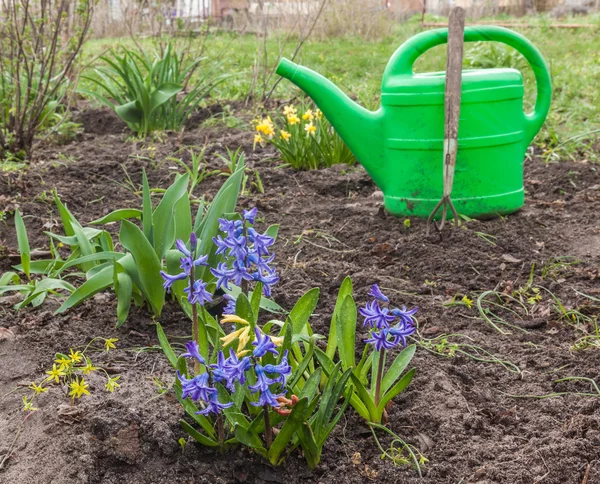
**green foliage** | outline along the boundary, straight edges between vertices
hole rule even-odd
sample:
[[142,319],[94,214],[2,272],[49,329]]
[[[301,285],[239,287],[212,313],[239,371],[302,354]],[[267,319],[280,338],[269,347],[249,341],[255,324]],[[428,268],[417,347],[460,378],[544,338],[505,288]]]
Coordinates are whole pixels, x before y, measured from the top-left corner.
[[354,156],[324,116],[320,110],[315,108],[307,109],[303,103],[300,107],[300,112],[292,105],[284,107],[282,116],[278,113],[274,115],[274,120],[269,116],[263,119],[254,119],[254,125],[256,132],[253,145],[269,143],[277,149],[282,160],[295,169],[300,170],[316,169],[326,167],[330,167],[335,164],[344,163],[352,165],[356,161]]
[[152,54],[123,47],[120,55],[115,49],[101,59],[107,66],[96,67],[94,76],[84,78],[95,86],[95,90],[81,90],[103,104],[114,109],[117,115],[127,123],[129,127],[141,137],[158,130],[179,130],[210,91],[228,76],[215,75],[210,68],[199,74],[204,57],[190,58],[185,52],[177,53],[170,42],[162,52],[156,51]]

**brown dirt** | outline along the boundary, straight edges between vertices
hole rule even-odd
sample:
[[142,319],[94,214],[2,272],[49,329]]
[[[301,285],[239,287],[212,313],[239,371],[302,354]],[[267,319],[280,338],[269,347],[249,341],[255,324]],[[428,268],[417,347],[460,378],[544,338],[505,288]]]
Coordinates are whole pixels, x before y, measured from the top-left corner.
[[[573,341],[593,328],[568,324],[553,308],[553,299],[542,289],[542,299],[522,321],[505,312],[510,321],[529,329],[503,336],[481,319],[475,307],[443,305],[455,295],[476,298],[478,291],[524,287],[535,263],[535,284],[551,290],[568,310],[584,306],[587,301],[575,291],[599,296],[600,234],[596,216],[600,209],[600,177],[594,164],[566,162],[546,165],[536,158],[525,163],[527,203],[520,212],[499,220],[466,222],[450,239],[425,238],[425,222],[413,218],[408,230],[400,220],[382,215],[378,190],[361,168],[337,167],[322,171],[295,173],[269,162],[272,150],[252,150],[249,133],[237,130],[191,128],[182,136],[170,135],[162,142],[132,142],[122,124],[109,112],[87,110],[79,115],[86,130],[79,140],[66,146],[44,148],[26,174],[5,173],[0,176],[0,210],[12,210],[18,205],[25,218],[32,248],[48,249],[43,230],[61,230],[49,192],[53,187],[83,224],[118,208],[140,206],[139,198],[123,185],[127,175],[138,187],[143,167],[147,168],[151,186],[167,186],[175,171],[165,158],[181,147],[211,143],[207,153],[211,166],[220,166],[213,153],[244,145],[250,166],[258,169],[267,193],[242,197],[240,207],[258,206],[267,223],[281,223],[276,255],[282,280],[274,292],[275,301],[289,309],[308,288],[321,287],[321,300],[311,322],[316,331],[326,333],[337,290],[346,274],[353,278],[358,304],[364,304],[370,284],[376,282],[393,294],[396,304],[418,305],[420,332],[425,338],[458,333],[522,370],[513,374],[499,364],[476,361],[461,354],[448,358],[419,349],[415,358],[416,378],[390,409],[390,428],[421,450],[429,459],[421,481],[413,469],[383,459],[367,428],[350,408],[326,445],[321,465],[312,473],[297,453],[275,469],[244,448],[222,455],[189,442],[183,453],[177,441],[185,435],[177,423],[184,413],[170,392],[159,396],[156,381],[171,385],[175,376],[158,349],[153,321],[144,310],[133,312],[126,326],[115,330],[115,296],[106,292],[62,315],[53,315],[61,300],[53,298],[40,307],[16,313],[5,298],[0,307],[0,327],[9,328],[15,336],[0,342],[0,456],[12,452],[0,473],[0,483],[306,482],[389,482],[570,483],[600,483],[600,398],[573,395],[591,390],[587,383],[554,381],[569,376],[598,378],[599,350],[572,351]],[[106,395],[101,379],[91,379],[93,394],[74,407],[55,389],[37,398],[38,411],[27,417],[13,449],[11,445],[25,416],[20,407],[24,386],[41,378],[56,352],[85,345],[95,336],[119,337],[118,351],[92,354],[95,363],[119,369],[121,390]],[[0,226],[1,271],[16,263],[17,246],[12,216]],[[190,325],[175,305],[169,304],[160,319],[169,335],[184,335]],[[214,195],[223,178],[211,177],[198,186],[196,194]],[[561,256],[575,256],[579,263],[548,270],[550,261]],[[507,395],[540,395],[569,391],[565,396],[543,399],[519,399]],[[598,316],[598,309],[587,304],[587,315]]]

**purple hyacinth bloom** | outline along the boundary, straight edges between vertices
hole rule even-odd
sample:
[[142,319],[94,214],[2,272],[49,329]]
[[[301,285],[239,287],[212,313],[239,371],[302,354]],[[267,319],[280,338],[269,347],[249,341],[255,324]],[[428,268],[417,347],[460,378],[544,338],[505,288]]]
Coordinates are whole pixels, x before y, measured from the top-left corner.
[[386,328],[378,332],[374,331],[371,332],[371,337],[364,340],[366,343],[374,345],[377,351],[388,350],[395,347],[399,342],[399,338],[395,338],[390,341],[388,337],[390,330]]
[[288,378],[292,372],[292,367],[288,364],[287,354],[288,356],[288,351],[286,350],[282,358],[280,363],[276,365],[268,364],[264,366],[264,370],[266,373],[277,374],[278,376],[271,381],[279,383],[284,386]]
[[170,293],[170,290],[173,283],[179,280],[183,280],[187,278],[187,276],[185,273],[181,273],[177,275],[173,276],[172,276],[161,270],[160,274],[163,278],[165,281],[163,285],[163,288],[168,292],[166,293]]
[[182,398],[184,399],[190,396],[194,400],[208,400],[210,392],[215,390],[208,385],[209,375],[208,373],[203,373],[191,379],[188,379],[177,370],[177,376],[181,383],[182,387]]
[[268,335],[262,333],[256,326],[254,330],[256,338],[251,344],[256,347],[253,351],[253,356],[257,358],[262,358],[268,351],[278,356],[278,352],[275,345],[271,339]]
[[369,296],[373,297],[380,300],[380,301],[388,303],[389,302],[389,298],[382,293],[378,285],[377,284],[373,284],[369,293]]
[[225,242],[230,249],[228,256],[236,258],[241,261],[244,261],[248,253],[246,237],[242,235],[236,237],[226,237]]
[[395,308],[391,310],[391,314],[399,318],[402,324],[407,324],[414,325],[414,320],[413,315],[418,311],[418,307],[412,308],[414,309],[408,310],[404,305],[401,309]]
[[195,252],[195,251],[197,247],[197,237],[195,233],[193,231],[190,235],[190,248],[191,252]]
[[191,304],[199,304],[203,307],[206,302],[212,302],[212,296],[206,289],[207,284],[202,281],[195,281],[192,289],[190,292],[190,287],[184,288],[184,292],[188,293],[188,301]]
[[197,360],[201,364],[206,364],[204,358],[200,355],[199,350],[198,344],[192,340],[185,344],[186,352],[181,355],[181,357],[188,358],[193,358]]
[[253,228],[248,228],[248,234],[251,241],[254,245],[254,249],[258,255],[263,256],[269,255],[268,248],[274,244],[274,238],[269,236],[266,234],[260,234]]
[[221,289],[223,287],[228,290],[231,290],[229,283],[234,276],[235,272],[233,270],[227,269],[226,263],[222,262],[217,265],[217,268],[210,268],[211,272],[217,279],[216,285],[217,289]]
[[275,284],[279,281],[279,277],[276,272],[266,273],[262,276],[259,272],[253,273],[253,279],[262,283],[263,285],[263,294],[267,297],[271,297],[271,286]]
[[216,383],[224,382],[226,387],[233,387],[233,382],[230,376],[226,363],[225,357],[223,351],[219,351],[217,358],[217,364],[211,364],[210,366],[212,373],[213,381]]
[[254,224],[256,215],[257,215],[258,209],[257,207],[252,208],[254,209],[248,210],[244,210],[243,213],[243,218],[248,222],[251,224]]
[[244,264],[242,260],[236,260],[233,265],[231,270],[232,272],[230,280],[232,280],[235,284],[239,286],[243,279],[251,281],[253,279],[252,275],[248,273],[247,269]]
[[228,302],[224,309],[223,310],[223,314],[235,314],[236,306],[236,300],[234,297],[229,294],[224,294],[224,299],[228,301]]
[[187,257],[191,257],[191,253],[187,248],[185,243],[181,239],[177,239],[175,244],[177,249]]
[[208,260],[208,255],[204,255],[193,261],[191,257],[184,257],[180,258],[181,265],[180,266],[184,273],[189,276],[192,268],[192,266],[197,267],[202,265],[207,266],[209,265]]
[[407,344],[406,338],[411,335],[415,333],[416,329],[415,325],[409,324],[405,324],[399,323],[398,325],[389,329],[389,333],[394,337],[397,345],[400,341],[405,348]]
[[221,256],[221,254],[225,255],[225,253],[229,248],[229,247],[224,239],[219,235],[217,236],[212,239],[214,244],[217,246],[216,254]]
[[395,316],[389,314],[389,310],[386,308],[381,308],[376,300],[369,303],[366,303],[365,307],[359,309],[360,314],[365,318],[363,326],[369,325],[372,327],[380,329],[389,327],[389,323],[395,321]]
[[270,385],[277,383],[276,381],[271,379],[266,375],[264,367],[257,363],[255,366],[255,371],[257,379],[257,383],[248,387],[252,393],[259,393],[259,401],[250,403],[254,406],[262,406],[267,405],[278,408],[280,405],[277,399],[280,395],[274,395],[270,389]]
[[220,218],[219,220],[219,227],[221,231],[227,233],[228,237],[235,237],[237,232],[241,227],[240,221],[229,220]]
[[230,347],[230,355],[225,362],[225,366],[229,376],[231,386],[228,385],[228,388],[233,391],[234,387],[233,382],[238,381],[242,385],[246,382],[245,372],[250,369],[252,365],[251,361],[249,357],[245,357],[239,360],[234,350]]
[[221,403],[218,400],[218,391],[213,388],[209,394],[209,398],[206,402],[207,406],[203,409],[195,413],[200,414],[206,415],[210,413],[219,414],[221,410],[233,406],[233,402]]

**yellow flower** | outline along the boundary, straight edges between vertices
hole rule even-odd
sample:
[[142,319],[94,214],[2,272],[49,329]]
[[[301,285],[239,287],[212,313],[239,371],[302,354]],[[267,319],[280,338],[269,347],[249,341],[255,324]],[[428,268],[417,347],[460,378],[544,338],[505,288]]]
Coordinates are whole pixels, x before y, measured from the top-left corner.
[[42,393],[46,392],[49,389],[44,387],[43,387],[40,385],[38,385],[34,382],[33,381],[29,387],[31,389],[35,392],[36,395]]
[[309,122],[304,128],[307,134],[308,135],[312,135],[314,136],[316,132],[316,126],[314,126],[312,122]]
[[321,110],[317,108],[315,111],[315,117],[318,119],[322,119],[323,115],[323,114]]
[[75,351],[74,353],[73,349],[70,349],[70,354],[69,356],[72,362],[78,362],[82,360],[82,356],[80,352],[79,351]]
[[264,142],[264,140],[260,134],[256,134],[254,137],[254,140],[253,149],[255,148],[256,144],[261,144],[261,146]]
[[246,326],[229,334],[219,339],[222,341],[224,347],[225,347],[231,344],[238,338],[238,344],[237,353],[242,352],[249,341],[250,326]]
[[77,379],[69,384],[71,390],[68,395],[75,398],[81,398],[81,396],[90,394],[87,389],[88,385],[82,377],[81,380]]
[[309,109],[303,114],[302,119],[304,120],[308,120],[312,121],[314,119],[314,115],[312,110]]
[[280,133],[280,138],[285,140],[289,142],[290,137],[291,139],[291,134],[288,132],[284,130],[281,130]]
[[97,367],[94,367],[90,359],[86,358],[86,365],[80,369],[85,376],[93,371],[97,370]]
[[53,364],[52,370],[46,371],[46,373],[51,376],[47,377],[47,380],[51,380],[54,379],[56,383],[60,383],[59,382],[60,377],[65,376],[65,372],[63,371],[62,367],[57,369],[56,364]]
[[230,314],[232,315],[224,315],[220,322],[223,324],[232,323],[236,323],[245,325],[249,325],[248,321],[234,314]]
[[292,105],[287,105],[289,106],[285,106],[283,110],[283,114],[287,117],[294,116],[298,113],[297,112],[296,108]]
[[113,344],[118,341],[118,338],[111,338],[105,340],[105,344],[104,344],[106,353],[107,351],[108,353],[110,349],[116,349],[116,346]]
[[60,357],[55,360],[54,361],[60,365],[60,369],[62,370],[66,370],[70,368],[73,364],[73,360],[62,355]]
[[283,344],[284,338],[282,337],[273,336],[269,335],[269,336],[271,340],[276,346],[280,346]]
[[23,405],[24,405],[22,410],[25,411],[34,411],[39,409],[33,407],[31,399],[30,401],[27,396],[23,396],[22,401],[23,399]]
[[469,308],[469,309],[472,308],[473,302],[471,299],[469,299],[466,295],[462,298],[461,302]]
[[272,137],[275,133],[275,131],[274,126],[270,117],[267,117],[260,122],[262,123],[257,124],[255,129],[260,133],[261,131],[265,136],[269,137]]
[[300,123],[300,119],[294,114],[295,115],[289,115],[287,118],[288,123],[291,125],[299,124]]
[[114,392],[116,388],[118,388],[121,386],[116,382],[120,379],[120,375],[115,377],[109,377],[105,387],[108,392]]

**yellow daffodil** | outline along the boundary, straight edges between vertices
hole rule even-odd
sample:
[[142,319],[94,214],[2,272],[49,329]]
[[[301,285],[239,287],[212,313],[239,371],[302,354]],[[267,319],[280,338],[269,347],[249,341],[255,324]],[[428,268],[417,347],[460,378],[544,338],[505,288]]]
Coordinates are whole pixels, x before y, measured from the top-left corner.
[[46,373],[50,376],[46,378],[48,379],[46,380],[50,380],[54,379],[56,383],[59,383],[60,379],[60,377],[65,376],[65,373],[62,368],[57,368],[55,363],[53,366],[52,370],[46,371]]
[[34,382],[33,381],[29,387],[31,389],[35,392],[36,395],[42,393],[46,392],[49,389],[44,387],[43,387],[40,385],[38,385]]
[[264,141],[263,137],[259,134],[256,134],[254,137],[254,141],[253,148],[255,148],[256,144],[261,144],[261,146],[264,142]]
[[289,106],[285,106],[283,110],[283,114],[287,117],[291,116],[295,116],[297,113],[297,112],[296,108],[292,105],[287,105]]
[[280,133],[280,138],[284,140],[289,142],[289,140],[291,137],[291,133],[288,132],[284,130],[281,130]]
[[315,117],[318,119],[322,119],[323,115],[323,114],[321,110],[317,108],[315,111]]
[[79,362],[81,361],[83,357],[80,351],[73,351],[73,349],[70,349],[70,353],[69,356],[72,362]]
[[316,132],[316,126],[311,122],[312,123],[308,123],[304,128],[307,134],[308,135],[312,135],[314,136]]
[[108,353],[110,349],[116,349],[116,346],[113,344],[118,341],[118,338],[110,338],[105,340],[105,344],[104,344],[106,353],[107,351]]
[[119,388],[120,386],[117,382],[120,378],[120,376],[116,376],[114,377],[109,377],[105,387],[108,392],[114,392],[116,388]]
[[287,118],[288,123],[291,125],[299,124],[300,123],[300,119],[294,114],[295,115],[289,115]]
[[23,411],[34,411],[39,409],[33,407],[31,399],[30,401],[27,396],[23,396],[22,401],[23,399]]
[[70,386],[71,390],[68,395],[74,398],[81,398],[81,396],[90,394],[88,390],[88,385],[82,377],[81,380],[77,379],[75,381],[71,382],[69,386]]
[[220,322],[223,324],[232,323],[236,323],[244,325],[249,325],[248,321],[234,314],[230,314],[232,315],[224,315]]
[[70,368],[73,364],[73,360],[62,355],[60,357],[55,360],[54,361],[60,365],[60,369],[62,370],[66,370]]
[[312,110],[309,109],[303,114],[302,119],[304,120],[308,120],[312,121],[314,119],[314,115]]
[[86,358],[86,365],[80,369],[85,376],[93,371],[97,370],[97,367],[94,367],[90,359]]
[[260,123],[256,125],[256,131],[263,134],[268,137],[272,137],[275,133],[275,131],[273,123],[270,117],[266,117],[268,118],[263,119]]

